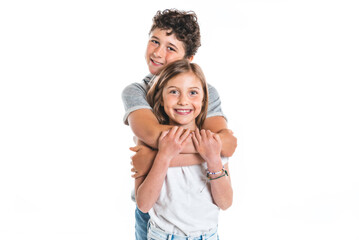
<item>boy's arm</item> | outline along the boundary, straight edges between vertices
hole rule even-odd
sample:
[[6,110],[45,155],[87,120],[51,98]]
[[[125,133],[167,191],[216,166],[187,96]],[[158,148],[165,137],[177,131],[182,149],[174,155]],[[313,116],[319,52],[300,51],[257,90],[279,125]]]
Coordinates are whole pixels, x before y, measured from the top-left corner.
[[151,109],[139,109],[130,113],[128,117],[128,122],[134,134],[142,141],[152,148],[157,149],[158,147],[158,139],[161,133],[162,132],[167,130],[172,127],[168,125],[161,125],[158,121]]
[[[153,112],[149,109],[139,109],[129,114],[128,118],[128,122],[134,134],[142,141],[152,148],[157,149],[158,147],[158,139],[161,133],[161,132],[165,131],[169,129],[174,126],[168,125],[163,125],[159,123]],[[181,153],[196,153],[195,149],[192,142],[188,141]]]
[[[134,174],[131,176],[136,179],[147,175],[151,168],[158,151],[151,148],[145,145],[142,141],[136,140],[137,144],[135,147],[131,147],[130,150],[135,152],[135,155],[131,156],[133,168],[131,170]],[[179,154],[172,159],[170,163],[170,167],[188,166],[200,164],[204,162],[203,158],[198,154]]]
[[[158,120],[150,109],[139,109],[129,114],[128,118],[128,122],[134,134],[142,141],[151,147],[157,149],[157,145],[158,139],[162,131],[168,130],[172,127],[168,125],[163,125],[159,124]],[[237,145],[237,139],[234,137],[232,132],[227,128],[227,123],[223,116],[215,116],[206,119],[204,123],[203,128],[212,131],[210,132],[218,133],[222,141],[222,148],[221,155],[225,157],[229,157],[233,155],[234,152]],[[192,142],[187,142],[182,152],[183,153],[197,153],[194,147]],[[178,163],[178,165],[185,166],[179,163]]]

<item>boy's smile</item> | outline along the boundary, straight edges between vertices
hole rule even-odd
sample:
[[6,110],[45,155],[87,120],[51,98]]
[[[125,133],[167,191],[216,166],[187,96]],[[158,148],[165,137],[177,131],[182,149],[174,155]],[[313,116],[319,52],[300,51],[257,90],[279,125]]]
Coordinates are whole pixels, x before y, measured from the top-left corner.
[[185,72],[187,73],[182,73],[169,80],[163,90],[162,96],[163,100],[162,104],[166,113],[169,117],[170,121],[170,124],[178,125],[194,130],[196,127],[196,118],[200,113],[202,108],[202,104],[204,95],[203,88],[201,81],[191,72]]
[[167,64],[184,58],[185,54],[184,44],[176,38],[175,34],[168,35],[166,34],[172,30],[164,30],[157,28],[151,32],[149,41],[147,47],[145,56],[146,60],[150,73],[155,75],[159,73]]

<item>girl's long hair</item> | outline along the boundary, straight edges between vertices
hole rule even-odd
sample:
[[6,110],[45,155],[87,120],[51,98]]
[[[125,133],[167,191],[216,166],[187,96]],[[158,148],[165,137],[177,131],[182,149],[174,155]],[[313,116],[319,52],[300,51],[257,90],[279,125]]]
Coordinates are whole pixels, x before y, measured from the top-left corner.
[[169,118],[161,104],[163,101],[163,90],[169,80],[182,73],[192,72],[201,82],[203,89],[204,94],[202,104],[201,112],[196,118],[196,124],[198,128],[201,128],[207,115],[208,103],[208,89],[205,77],[199,65],[192,63],[185,59],[183,59],[171,63],[166,66],[160,73],[160,74],[152,79],[151,84],[152,84],[147,94],[147,100],[151,107],[160,124],[169,124]]

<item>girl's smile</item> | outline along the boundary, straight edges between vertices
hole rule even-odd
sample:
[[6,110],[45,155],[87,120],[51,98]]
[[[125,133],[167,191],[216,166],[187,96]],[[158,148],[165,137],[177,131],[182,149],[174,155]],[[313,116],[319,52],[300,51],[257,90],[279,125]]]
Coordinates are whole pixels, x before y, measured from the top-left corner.
[[163,93],[163,100],[162,104],[166,113],[170,120],[170,124],[179,125],[194,130],[196,127],[196,118],[200,113],[202,108],[203,96],[204,98],[203,87],[201,81],[191,72],[186,72],[178,75],[169,80],[164,88]]

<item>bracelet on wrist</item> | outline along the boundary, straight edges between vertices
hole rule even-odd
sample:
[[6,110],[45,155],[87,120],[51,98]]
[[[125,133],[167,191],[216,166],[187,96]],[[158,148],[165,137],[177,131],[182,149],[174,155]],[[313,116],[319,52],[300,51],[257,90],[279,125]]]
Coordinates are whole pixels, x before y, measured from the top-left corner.
[[215,180],[225,176],[228,176],[228,173],[223,167],[222,171],[223,169],[223,174],[217,177],[213,178],[211,178],[209,173],[207,171],[207,177],[211,182],[211,180]]
[[207,168],[207,176],[209,174],[210,175],[214,175],[219,174],[224,172],[224,170],[225,170],[223,165],[222,164],[222,169],[220,171],[214,172],[210,172]]

